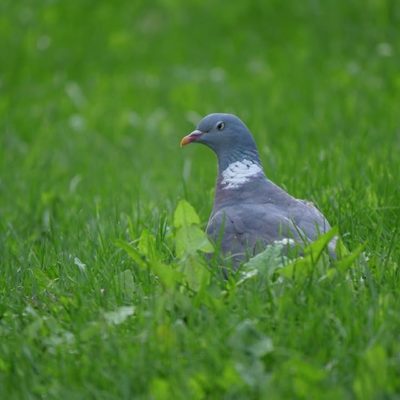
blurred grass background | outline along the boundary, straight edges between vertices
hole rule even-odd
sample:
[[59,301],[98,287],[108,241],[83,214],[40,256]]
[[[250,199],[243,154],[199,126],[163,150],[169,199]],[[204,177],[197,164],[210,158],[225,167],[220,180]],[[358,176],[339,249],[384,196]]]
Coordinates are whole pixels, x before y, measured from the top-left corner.
[[125,208],[138,201],[152,201],[161,210],[185,193],[201,211],[204,219],[208,216],[210,197],[205,194],[212,188],[215,176],[215,161],[205,149],[180,150],[177,145],[181,136],[191,130],[199,118],[210,112],[226,111],[238,114],[255,134],[268,176],[299,197],[314,198],[333,221],[365,241],[371,231],[384,234],[379,227],[383,221],[386,229],[395,220],[390,210],[376,212],[376,207],[396,207],[399,137],[397,113],[400,87],[398,40],[399,7],[396,1],[342,2],[245,2],[228,3],[163,1],[155,2],[79,2],[42,1],[37,3],[1,1],[1,33],[3,52],[1,66],[2,166],[7,173],[2,174],[2,196],[20,216],[33,214],[32,205],[44,191],[63,197],[68,196],[70,181],[78,182],[72,201],[100,196],[103,201]]
[[[200,118],[209,112],[233,112],[243,119],[255,136],[267,176],[297,197],[314,200],[334,225],[338,225],[349,248],[367,241],[366,251],[384,280],[385,269],[400,257],[398,238],[400,187],[399,183],[400,25],[400,3],[394,0],[342,1],[201,1],[160,0],[156,1],[0,1],[0,145],[1,311],[13,309],[17,314],[43,290],[36,280],[40,273],[69,282],[74,255],[89,261],[101,287],[119,267],[113,239],[124,234],[130,217],[133,237],[145,227],[155,231],[164,219],[168,220],[179,198],[185,197],[194,205],[205,223],[211,208],[216,166],[214,156],[204,147],[179,148],[179,138],[191,131]],[[85,303],[85,292],[95,307],[105,306],[91,283],[85,283],[75,295]],[[14,337],[9,356],[25,337]],[[20,378],[27,378],[23,367]]]

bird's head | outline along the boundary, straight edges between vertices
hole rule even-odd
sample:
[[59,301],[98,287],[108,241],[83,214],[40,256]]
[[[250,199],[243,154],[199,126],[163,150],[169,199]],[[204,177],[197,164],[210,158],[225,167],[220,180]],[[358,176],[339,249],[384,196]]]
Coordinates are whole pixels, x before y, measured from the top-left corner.
[[256,146],[252,135],[246,126],[237,116],[231,114],[215,113],[205,117],[200,121],[195,130],[181,140],[181,147],[190,143],[200,143],[206,145],[214,151],[219,159],[220,165],[244,159],[248,159],[252,161],[259,162]]

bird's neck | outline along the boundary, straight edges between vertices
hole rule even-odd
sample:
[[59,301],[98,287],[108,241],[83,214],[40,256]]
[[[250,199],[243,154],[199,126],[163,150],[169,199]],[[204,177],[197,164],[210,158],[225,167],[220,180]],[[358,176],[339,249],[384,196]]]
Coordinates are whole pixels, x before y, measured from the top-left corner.
[[252,197],[256,189],[265,182],[265,175],[257,153],[249,151],[247,152],[242,152],[236,157],[232,157],[232,151],[229,155],[229,159],[219,156],[218,169],[218,176],[216,186],[214,207],[219,208],[226,205],[237,202],[248,202]]
[[254,164],[258,165],[262,168],[258,153],[256,148],[242,149],[239,148],[235,150],[230,149],[229,151],[225,152],[218,152],[218,169],[219,175],[231,165],[236,162],[240,162],[243,160],[247,160]]

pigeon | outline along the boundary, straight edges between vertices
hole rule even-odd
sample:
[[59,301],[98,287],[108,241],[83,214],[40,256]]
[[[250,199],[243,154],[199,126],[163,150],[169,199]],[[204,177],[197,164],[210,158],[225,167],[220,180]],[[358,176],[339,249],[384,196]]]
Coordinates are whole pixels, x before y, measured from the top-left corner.
[[[236,115],[221,113],[212,113],[201,119],[195,130],[181,140],[181,146],[193,143],[199,143],[208,146],[218,157],[218,174],[216,183],[214,203],[206,230],[210,240],[219,245],[223,255],[231,259],[233,266],[237,268],[241,263],[265,249],[268,245],[275,244],[299,248],[331,229],[328,221],[312,202],[295,198],[267,178],[264,172],[253,136],[245,124]],[[334,257],[337,237],[335,237],[328,245],[329,254]]]

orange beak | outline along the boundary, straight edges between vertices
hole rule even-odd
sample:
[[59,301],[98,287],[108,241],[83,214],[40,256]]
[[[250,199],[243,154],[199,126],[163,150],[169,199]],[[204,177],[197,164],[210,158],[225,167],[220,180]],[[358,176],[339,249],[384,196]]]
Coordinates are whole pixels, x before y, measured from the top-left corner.
[[195,141],[201,136],[203,135],[203,132],[199,130],[195,130],[188,135],[182,138],[180,145],[182,147]]

